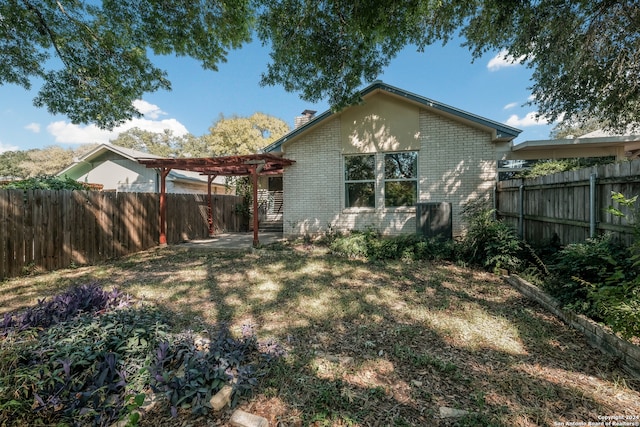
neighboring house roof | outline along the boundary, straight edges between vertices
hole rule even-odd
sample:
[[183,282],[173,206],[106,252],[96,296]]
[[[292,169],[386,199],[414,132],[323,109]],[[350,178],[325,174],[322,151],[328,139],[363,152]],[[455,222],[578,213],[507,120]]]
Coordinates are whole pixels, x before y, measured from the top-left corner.
[[618,159],[639,157],[640,153],[640,134],[615,135],[601,129],[575,138],[570,138],[550,140],[535,140],[527,141],[511,146],[511,158],[527,160],[557,158],[599,157],[614,156]]
[[[495,121],[464,111],[442,103],[404,90],[384,83],[381,81],[376,81],[361,91],[360,96],[364,99],[376,93],[383,92],[401,98],[418,105],[422,108],[466,123],[472,126],[482,128],[492,133],[492,139],[495,141],[510,141],[517,137],[522,131]],[[341,113],[328,110],[316,116],[305,124],[295,129],[263,149],[264,152],[280,152],[283,144],[305,133],[327,119]]]
[[[111,144],[101,144],[86,154],[79,158],[71,165],[56,174],[58,176],[62,176],[77,165],[84,162],[90,162],[102,155],[106,151],[110,151],[134,162],[137,163],[139,159],[160,159],[164,157],[140,151]],[[167,178],[174,181],[206,183],[208,178],[196,172],[171,170]],[[225,177],[218,177],[213,181],[218,184],[225,185]]]

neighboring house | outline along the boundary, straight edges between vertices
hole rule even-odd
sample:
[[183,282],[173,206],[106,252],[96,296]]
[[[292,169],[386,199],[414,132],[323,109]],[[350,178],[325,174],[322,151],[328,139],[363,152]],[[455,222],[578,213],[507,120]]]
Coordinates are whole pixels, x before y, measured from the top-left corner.
[[[158,171],[148,168],[138,163],[137,159],[150,158],[162,158],[151,154],[110,144],[102,144],[75,161],[74,163],[57,174],[62,177],[66,176],[80,182],[92,184],[103,184],[103,191],[140,192],[160,192],[160,181]],[[166,178],[167,193],[208,193],[207,177],[195,172],[172,170]],[[223,194],[228,193],[224,177],[217,177],[212,184],[212,194]]]
[[284,170],[282,185],[283,193],[282,217],[285,236],[321,234],[330,230],[351,230],[372,228],[388,235],[415,233],[417,228],[416,203],[435,202],[451,202],[453,235],[463,234],[464,226],[461,220],[461,210],[467,202],[483,197],[492,198],[497,179],[497,161],[505,158],[511,147],[511,141],[522,131],[377,81],[360,92],[364,102],[336,113],[328,111],[312,118],[266,148],[264,152],[279,153],[295,162]]
[[537,140],[527,141],[514,145],[508,158],[522,160],[553,159],[572,158],[605,157],[614,156],[616,160],[633,159],[640,157],[640,134],[629,132],[624,135],[598,130],[578,137],[552,140]]

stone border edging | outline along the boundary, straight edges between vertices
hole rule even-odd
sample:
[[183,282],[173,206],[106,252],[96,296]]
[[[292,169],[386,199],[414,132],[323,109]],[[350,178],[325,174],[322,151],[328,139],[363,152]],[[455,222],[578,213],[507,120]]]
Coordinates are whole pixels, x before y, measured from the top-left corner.
[[516,275],[502,276],[507,282],[513,286],[521,293],[527,297],[539,303],[546,309],[556,315],[569,325],[584,334],[589,344],[603,352],[618,358],[623,362],[623,368],[630,374],[640,380],[640,347],[620,338],[585,316],[563,309],[555,299],[549,296],[537,287]]

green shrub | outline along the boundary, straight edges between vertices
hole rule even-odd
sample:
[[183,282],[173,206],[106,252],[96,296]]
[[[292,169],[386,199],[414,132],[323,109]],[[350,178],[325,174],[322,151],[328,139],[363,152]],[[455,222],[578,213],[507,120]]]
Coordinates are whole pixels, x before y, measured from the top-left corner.
[[453,251],[453,242],[434,238],[428,239],[422,236],[411,234],[388,237],[382,236],[371,230],[366,231],[355,231],[345,236],[336,237],[330,244],[330,249],[332,253],[351,258],[365,258],[371,260],[392,260],[396,259],[413,260],[424,260],[451,259]]
[[332,253],[349,258],[366,258],[368,257],[370,241],[377,238],[377,235],[371,231],[362,232],[358,231],[355,231],[347,235],[338,237],[330,243],[329,248]]
[[618,268],[628,268],[628,250],[621,244],[613,239],[611,235],[607,234],[602,236],[587,240],[582,243],[569,244],[553,256],[550,263],[549,269],[552,274],[547,283],[546,290],[563,304],[576,311],[594,317],[598,318],[598,309],[594,306],[593,292],[606,284]]
[[512,271],[518,271],[522,266],[522,247],[521,242],[515,231],[507,224],[494,218],[496,212],[487,206],[485,202],[482,201],[468,204],[463,210],[462,215],[468,225],[468,230],[463,238],[456,246],[456,256],[458,260],[469,264],[482,266],[490,270],[505,269]]
[[86,190],[87,186],[80,182],[74,180],[68,177],[63,178],[52,176],[39,176],[37,177],[30,178],[23,180],[10,182],[1,186],[0,187],[6,189],[43,190]]
[[[568,245],[554,256],[550,269],[552,276],[547,285],[547,290],[562,303],[569,308],[603,322],[625,338],[640,337],[640,224],[634,222],[635,239],[631,247],[626,247],[617,241],[609,234],[580,243]],[[636,197],[629,199],[619,193],[612,193],[612,198],[617,207],[611,205],[608,211],[614,215],[627,217],[631,222],[638,217],[635,209]]]

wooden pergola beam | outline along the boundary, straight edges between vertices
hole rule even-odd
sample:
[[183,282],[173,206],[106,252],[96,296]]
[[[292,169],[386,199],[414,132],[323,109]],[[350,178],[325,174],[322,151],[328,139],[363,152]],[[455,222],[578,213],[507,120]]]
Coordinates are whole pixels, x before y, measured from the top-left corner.
[[213,223],[211,199],[211,183],[216,176],[250,176],[252,183],[253,205],[254,216],[253,221],[254,234],[253,245],[259,246],[258,231],[259,226],[258,215],[258,206],[257,195],[258,175],[273,175],[282,173],[285,167],[296,162],[273,154],[251,154],[249,155],[228,156],[205,158],[156,158],[138,159],[139,163],[144,165],[148,168],[158,168],[161,179],[160,192],[160,230],[159,243],[163,246],[167,244],[166,231],[166,177],[172,169],[194,171],[208,176],[208,194],[209,198],[208,215],[209,236],[213,236]]

